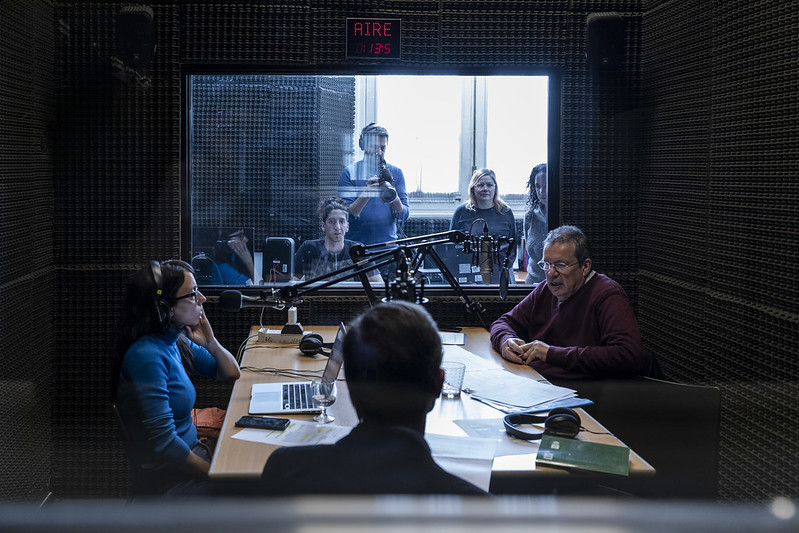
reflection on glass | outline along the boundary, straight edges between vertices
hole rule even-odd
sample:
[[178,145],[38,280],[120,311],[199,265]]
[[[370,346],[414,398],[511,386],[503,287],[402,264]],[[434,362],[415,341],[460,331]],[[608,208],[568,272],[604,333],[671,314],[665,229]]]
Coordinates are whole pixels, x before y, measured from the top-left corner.
[[[526,200],[525,187],[531,166],[547,160],[548,100],[549,76],[368,76],[282,75],[247,73],[195,73],[187,71],[184,145],[187,192],[184,212],[190,238],[187,255],[201,267],[200,285],[215,284],[235,285],[252,283],[278,286],[308,276],[295,253],[307,242],[325,238],[315,212],[321,200],[341,195],[338,186],[342,170],[365,156],[357,140],[363,127],[375,121],[390,132],[385,160],[405,172],[409,217],[398,229],[398,237],[413,237],[447,230],[455,208],[466,200],[470,176],[475,168],[488,167],[496,170],[502,197],[514,210],[520,228]],[[266,245],[276,239],[292,239],[294,250],[276,259]],[[232,231],[212,237],[229,248],[209,246],[201,232],[216,228]],[[353,230],[355,216],[349,213],[349,231]],[[246,227],[246,234],[238,238],[232,233]]]

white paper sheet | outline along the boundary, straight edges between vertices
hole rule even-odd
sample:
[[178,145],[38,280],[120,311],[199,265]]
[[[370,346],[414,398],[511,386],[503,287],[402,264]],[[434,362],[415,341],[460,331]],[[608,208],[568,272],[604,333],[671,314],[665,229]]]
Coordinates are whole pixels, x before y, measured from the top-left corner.
[[485,399],[502,403],[508,406],[520,408],[531,407],[546,402],[577,395],[574,390],[536,381],[524,376],[519,376],[503,369],[486,369],[479,372],[466,372],[464,380],[463,389]]
[[435,462],[445,470],[450,473],[468,481],[484,490],[489,490],[496,440],[479,438],[450,436],[427,433],[425,438],[429,445]]
[[351,427],[338,426],[330,424],[318,424],[311,422],[296,420],[292,420],[285,430],[281,431],[246,428],[233,435],[232,438],[255,442],[284,446],[290,446],[324,444],[332,444],[350,433]]
[[452,421],[471,437],[486,438],[496,440],[495,457],[533,454],[537,453],[539,440],[527,441],[509,436],[505,430],[502,418],[492,419],[462,419]]
[[444,352],[443,357],[443,361],[451,361],[464,363],[466,367],[466,372],[475,371],[479,371],[491,369],[502,369],[497,363],[483,358],[459,346],[453,345],[443,345]]

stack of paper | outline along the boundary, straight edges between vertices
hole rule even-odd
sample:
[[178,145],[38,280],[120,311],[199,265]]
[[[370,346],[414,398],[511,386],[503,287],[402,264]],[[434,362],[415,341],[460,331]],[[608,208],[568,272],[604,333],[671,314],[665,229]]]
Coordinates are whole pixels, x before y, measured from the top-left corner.
[[576,391],[514,374],[505,370],[494,362],[486,360],[458,346],[445,346],[444,360],[464,362],[466,366],[466,373],[462,389],[474,399],[490,405],[504,412],[532,410],[539,405],[575,397]]
[[537,381],[511,373],[502,369],[495,369],[471,373],[467,371],[464,381],[463,389],[470,393],[472,398],[488,403],[504,410],[517,411],[532,409],[538,405],[576,396],[575,390]]

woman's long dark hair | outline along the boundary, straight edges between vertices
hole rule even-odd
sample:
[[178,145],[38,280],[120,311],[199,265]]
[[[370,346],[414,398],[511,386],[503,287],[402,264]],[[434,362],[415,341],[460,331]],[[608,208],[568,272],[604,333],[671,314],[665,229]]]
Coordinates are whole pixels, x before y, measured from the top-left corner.
[[[132,344],[145,335],[165,333],[171,326],[170,319],[163,323],[160,321],[156,307],[156,290],[152,268],[149,264],[135,272],[127,287],[122,305],[118,325],[115,332],[111,358],[111,390],[112,400],[115,398],[119,374],[124,356]],[[177,293],[184,282],[186,272],[194,273],[190,264],[179,260],[171,260],[160,263],[162,298],[171,308],[177,303]],[[194,375],[193,357],[185,339],[182,335],[178,342],[181,357],[189,375]]]
[[527,187],[529,191],[527,203],[533,211],[540,208],[541,204],[540,198],[539,198],[535,188],[535,178],[540,172],[547,176],[547,163],[542,163],[534,166],[528,179]]

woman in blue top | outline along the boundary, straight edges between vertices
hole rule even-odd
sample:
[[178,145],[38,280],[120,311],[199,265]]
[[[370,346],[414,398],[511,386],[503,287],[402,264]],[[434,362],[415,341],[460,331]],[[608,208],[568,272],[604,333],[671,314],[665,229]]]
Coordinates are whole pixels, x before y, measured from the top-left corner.
[[191,266],[183,261],[172,260],[161,263],[154,261],[134,274],[125,294],[113,355],[113,388],[114,398],[131,442],[133,460],[141,465],[143,490],[149,494],[172,494],[189,493],[202,486],[210,467],[210,452],[199,442],[191,414],[197,396],[189,374],[223,380],[236,380],[240,374],[238,364],[232,354],[219,343],[202,308],[206,299],[198,290]]
[[513,271],[516,254],[516,225],[514,215],[511,209],[499,196],[495,172],[489,169],[483,168],[474,171],[469,184],[469,200],[456,209],[451,219],[450,230],[458,230],[475,235],[481,234],[486,226],[491,236],[500,236],[515,240],[513,246],[503,243],[500,248],[498,257],[494,266],[491,283],[499,283],[500,267],[504,265],[507,257],[507,264],[511,274],[509,282],[514,283]]

